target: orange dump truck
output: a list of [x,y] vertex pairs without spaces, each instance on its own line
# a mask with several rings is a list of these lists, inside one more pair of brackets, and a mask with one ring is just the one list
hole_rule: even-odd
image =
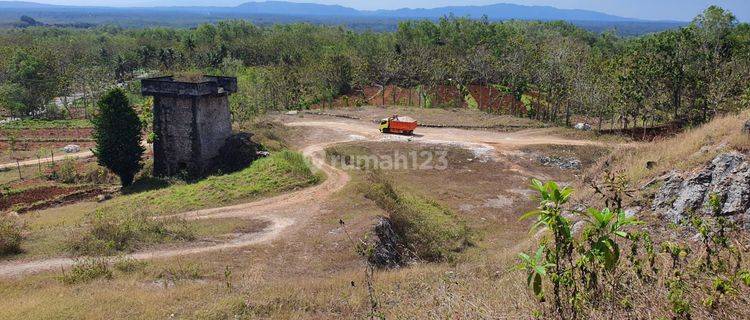
[[395,115],[381,120],[380,125],[380,131],[383,133],[389,133],[412,134],[418,125],[417,121],[409,117],[406,117]]

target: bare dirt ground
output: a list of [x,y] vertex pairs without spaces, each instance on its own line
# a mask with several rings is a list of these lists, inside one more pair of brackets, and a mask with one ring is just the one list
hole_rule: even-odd
[[[283,119],[287,126],[307,129],[316,133],[301,140],[300,150],[312,161],[314,166],[325,173],[328,179],[316,186],[246,204],[182,213],[174,216],[190,220],[228,218],[258,219],[270,222],[269,226],[260,232],[244,234],[222,243],[195,243],[185,247],[132,253],[129,257],[140,260],[162,258],[223,251],[260,244],[299,233],[309,226],[314,217],[323,215],[329,198],[347,185],[350,180],[348,173],[325,162],[324,148],[340,143],[350,141],[413,142],[425,144],[446,145],[470,150],[475,156],[485,155],[500,161],[506,161],[507,157],[517,155],[519,148],[537,145],[597,145],[597,142],[567,139],[550,136],[545,129],[526,130],[510,133],[456,129],[419,128],[415,136],[380,135],[377,131],[377,126],[369,121],[338,119],[302,119],[290,117]],[[0,264],[0,277],[16,277],[31,273],[62,268],[74,264],[76,260],[69,258],[16,262]],[[501,207],[511,200],[498,198],[486,202],[487,207]],[[507,162],[507,167],[521,175],[529,174],[527,168]],[[15,163],[0,166],[13,166]]]
[[403,115],[409,115],[419,120],[420,124],[432,126],[481,127],[500,129],[505,131],[522,129],[523,128],[533,128],[546,126],[544,123],[534,120],[506,115],[491,114],[478,110],[474,110],[463,108],[419,108],[407,107],[389,106],[387,107],[347,107],[328,109],[321,109],[302,112],[304,117],[313,116],[317,114],[323,114],[331,116],[357,118],[361,120],[369,122],[378,121],[384,117],[396,114]]

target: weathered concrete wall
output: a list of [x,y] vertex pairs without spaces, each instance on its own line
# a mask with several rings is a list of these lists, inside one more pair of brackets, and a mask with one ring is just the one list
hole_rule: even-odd
[[206,96],[198,98],[198,102],[196,118],[196,127],[198,132],[197,139],[194,143],[194,147],[199,149],[198,152],[202,168],[209,168],[213,165],[210,161],[217,156],[221,147],[223,146],[227,138],[231,136],[232,132],[231,125],[231,116],[229,110],[228,99],[227,95],[218,95],[214,96]]
[[212,164],[211,160],[218,155],[219,150],[231,134],[231,119],[228,103],[228,96],[225,94],[196,97],[186,96],[154,96],[154,130],[156,137],[154,144],[154,174],[158,176],[169,176],[178,174],[184,171],[191,175],[201,175],[211,168]]
[[185,98],[157,96],[154,99],[154,130],[156,137],[154,144],[154,174],[158,176],[164,176],[173,175],[182,170],[188,170],[192,160],[192,138],[193,134],[192,126],[193,118],[192,114],[193,98],[189,97]]

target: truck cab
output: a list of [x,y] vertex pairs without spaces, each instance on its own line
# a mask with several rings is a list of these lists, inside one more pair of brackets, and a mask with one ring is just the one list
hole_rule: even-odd
[[381,119],[379,127],[380,132],[385,133],[389,133],[404,134],[411,135],[418,125],[416,120],[409,117],[404,117],[396,115],[390,116],[392,117]]

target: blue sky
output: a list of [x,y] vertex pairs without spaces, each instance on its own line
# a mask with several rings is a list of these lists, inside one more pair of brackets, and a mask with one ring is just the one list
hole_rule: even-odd
[[[311,2],[329,4],[337,4],[355,8],[368,10],[379,9],[391,9],[407,7],[412,8],[428,8],[455,5],[483,5],[503,2],[527,5],[547,5],[560,8],[593,10],[620,16],[653,20],[674,20],[689,21],[698,13],[711,4],[719,5],[732,11],[742,21],[750,21],[750,0],[715,0],[711,1],[701,0],[462,0],[458,1],[440,0],[291,0],[295,2]],[[94,0],[26,0],[34,2],[58,4],[112,6],[150,6],[173,5],[205,5],[230,6],[253,0],[214,0],[210,1],[192,0],[112,0],[108,1]]]

